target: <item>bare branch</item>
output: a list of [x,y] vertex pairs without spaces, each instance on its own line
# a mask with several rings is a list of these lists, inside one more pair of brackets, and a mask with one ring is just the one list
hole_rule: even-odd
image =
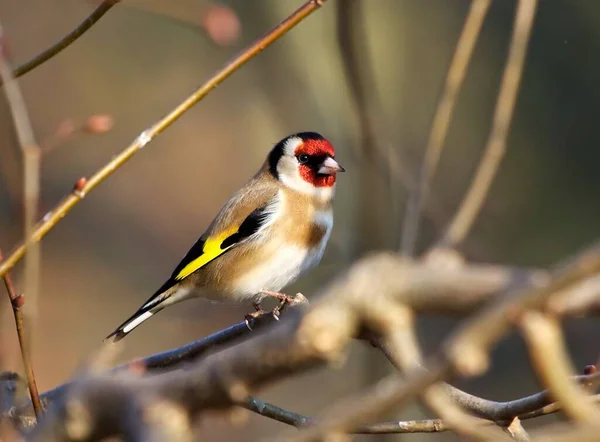
[[[107,12],[121,0],[104,0],[86,19],[73,30],[56,43],[39,54],[32,59],[13,70],[13,76],[17,78],[29,72],[50,59],[59,53],[79,38],[88,30]],[[5,79],[0,79],[0,86],[6,83]]]
[[451,336],[446,345],[446,355],[454,363],[456,368],[463,374],[476,374],[486,369],[488,361],[485,349],[497,341],[506,331],[514,320],[518,319],[519,315],[527,309],[532,309],[542,306],[552,295],[575,287],[587,278],[600,271],[600,245],[595,245],[582,252],[569,262],[558,264],[552,272],[549,280],[541,279],[536,282],[528,289],[518,289],[511,292],[487,306],[477,315],[463,324],[456,333]]
[[416,245],[422,206],[426,204],[429,192],[429,186],[435,175],[459,92],[466,74],[469,63],[486,15],[490,5],[490,0],[473,0],[468,14],[446,77],[444,88],[434,116],[424,157],[419,173],[417,182],[414,186],[409,198],[402,233],[401,252],[408,256],[412,256]]
[[515,417],[507,428],[507,430],[511,435],[515,441],[520,442],[527,442],[531,440],[529,436],[523,427],[518,417]]
[[[296,442],[313,440],[331,431],[340,431],[364,419],[413,398],[429,386],[446,378],[455,373],[466,375],[478,374],[487,368],[487,348],[506,332],[513,318],[522,310],[541,306],[552,294],[571,287],[600,270],[600,247],[594,247],[579,254],[572,263],[558,266],[549,280],[532,285],[527,288],[514,290],[492,303],[480,313],[469,320],[446,341],[444,355],[434,356],[424,364],[427,369],[414,368],[403,378],[392,376],[383,379],[363,395],[358,395],[333,406],[319,419],[320,424],[303,431],[291,439]],[[351,288],[346,288],[346,295],[355,291],[373,293],[393,293],[382,288],[380,284],[381,277],[370,265],[355,269],[348,279]],[[414,299],[405,292],[394,292],[402,295],[402,301],[405,305],[413,307]],[[369,303],[379,302],[370,296]],[[367,279],[373,286],[363,285]],[[434,279],[434,274],[429,274],[429,280]],[[397,272],[396,278],[403,279]],[[312,307],[318,310],[318,304]],[[361,305],[365,310],[368,305]],[[420,297],[425,298],[423,291]],[[336,307],[339,301],[333,303]]]
[[[451,429],[440,419],[428,419],[426,420],[400,421],[381,422],[379,423],[360,425],[352,430],[350,434],[394,434],[443,432]],[[250,396],[245,403],[239,405],[246,409],[258,414],[298,428],[304,427],[315,423],[315,419],[297,413],[291,412],[275,405],[263,401],[258,398]]]
[[[9,296],[13,312],[23,365],[25,370],[27,382],[33,407],[36,417],[40,416],[42,412],[42,408],[34,373],[28,341],[25,331],[24,320],[22,309],[24,301],[24,296],[16,294],[10,275],[7,273],[3,278],[6,289]],[[0,253],[0,260],[2,259]]]
[[[386,327],[380,332],[387,337],[376,341],[375,345],[379,346],[393,365],[403,371],[408,371],[413,368],[422,368],[422,355],[416,338],[411,315],[405,311],[387,307],[385,311],[381,313],[382,317],[389,314],[389,320],[384,323]],[[501,430],[494,426],[490,426],[489,422],[466,413],[451,398],[444,388],[443,384],[435,384],[425,389],[421,395],[428,407],[444,420],[455,432],[468,439],[481,440],[510,440]],[[397,317],[406,318],[401,321]]]
[[518,4],[514,27],[506,66],[504,72],[493,118],[492,129],[486,144],[485,151],[469,189],[458,211],[454,217],[441,241],[442,246],[455,247],[464,240],[477,216],[486,198],[491,185],[506,150],[506,142],[521,80],[527,49],[537,5],[537,0],[520,0]]
[[597,423],[600,418],[600,414],[593,404],[592,397],[587,394],[584,389],[571,379],[573,370],[567,356],[561,331],[557,321],[537,312],[527,312],[521,320],[524,333],[529,346],[530,355],[539,376],[549,388],[553,397],[562,404],[565,413],[574,420],[590,423]]
[[[2,44],[5,40],[3,29],[0,24],[0,77],[4,83],[5,92],[20,148],[23,156],[24,202],[24,238],[31,238],[35,223],[39,204],[40,184],[41,153],[36,141],[22,93],[17,80],[13,77],[11,68],[5,53],[5,48]],[[25,299],[17,296],[7,273],[3,277],[10,297],[17,328],[23,361],[26,370],[30,393],[38,416],[41,411],[38,393],[28,346],[24,331],[25,321],[22,310]],[[28,252],[25,262],[25,290],[30,299],[31,311],[35,314],[39,288],[40,256],[39,244],[30,240],[23,246]]]
[[[38,242],[78,203],[101,183],[136,154],[154,138],[169,127],[186,112],[205,97],[215,88],[247,62],[273,43],[320,7],[327,0],[308,0],[298,9],[264,36],[260,38],[243,51],[182,102],[178,106],[152,126],[141,133],[131,144],[88,179],[85,185],[78,191],[69,194],[35,226],[34,232],[29,241]],[[12,268],[24,255],[26,251],[26,245],[18,245],[0,266],[0,277]]]

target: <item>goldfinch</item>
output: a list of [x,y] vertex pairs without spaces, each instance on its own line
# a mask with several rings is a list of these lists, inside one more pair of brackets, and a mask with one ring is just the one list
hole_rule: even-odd
[[118,341],[152,316],[168,306],[195,297],[219,301],[252,301],[257,312],[261,311],[260,302],[268,295],[285,302],[288,297],[278,292],[320,262],[333,226],[332,202],[334,195],[337,172],[345,171],[335,159],[334,148],[330,142],[316,132],[303,132],[288,136],[274,146],[258,173],[226,202],[209,226],[176,267],[171,276],[140,309],[106,338]]

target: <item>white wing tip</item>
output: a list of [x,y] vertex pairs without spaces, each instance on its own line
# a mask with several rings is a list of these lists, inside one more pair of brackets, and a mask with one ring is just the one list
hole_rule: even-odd
[[135,328],[153,315],[153,313],[149,311],[147,311],[142,314],[134,319],[124,327],[123,326],[122,332],[126,334],[133,330]]

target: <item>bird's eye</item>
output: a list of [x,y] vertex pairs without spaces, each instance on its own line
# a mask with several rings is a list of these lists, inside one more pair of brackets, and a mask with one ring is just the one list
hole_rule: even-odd
[[303,164],[308,162],[309,158],[309,155],[303,154],[302,154],[297,157],[299,162],[299,163]]

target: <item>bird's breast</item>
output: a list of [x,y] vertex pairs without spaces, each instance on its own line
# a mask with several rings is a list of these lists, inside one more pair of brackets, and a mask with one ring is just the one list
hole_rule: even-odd
[[308,270],[318,264],[322,257],[331,232],[333,221],[331,210],[316,210],[299,220],[291,216],[280,219],[272,225],[268,232],[264,232],[265,236],[262,245],[258,247],[251,266],[234,281],[234,291],[240,297],[245,297],[253,295],[263,290],[279,291],[296,280],[300,276]]

